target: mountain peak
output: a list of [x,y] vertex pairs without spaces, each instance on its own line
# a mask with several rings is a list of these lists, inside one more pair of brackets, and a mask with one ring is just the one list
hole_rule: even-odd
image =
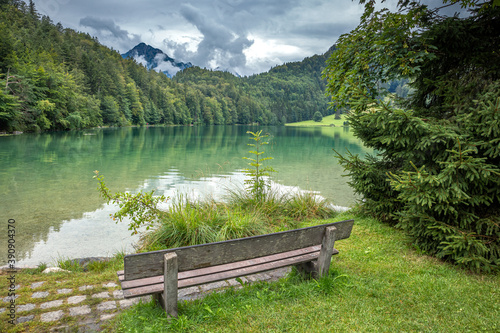
[[139,63],[145,66],[146,68],[165,73],[168,77],[172,78],[178,71],[192,66],[192,64],[188,62],[188,63],[177,62],[166,54],[161,50],[141,42],[133,48],[127,52],[121,55],[124,58],[130,58],[135,60]]

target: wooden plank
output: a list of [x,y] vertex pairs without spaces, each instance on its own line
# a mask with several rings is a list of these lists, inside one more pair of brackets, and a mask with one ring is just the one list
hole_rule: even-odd
[[179,287],[181,288],[219,281],[262,272],[276,269],[314,260],[318,258],[319,254],[318,251],[300,256],[293,257],[258,265],[252,266],[245,268],[236,269],[224,272],[181,280],[179,282]]
[[121,286],[123,290],[139,287],[144,286],[156,284],[165,282],[164,281],[164,275],[160,275],[158,276],[140,279],[138,279],[130,281],[125,281],[121,282]]
[[166,253],[164,256],[164,280],[163,287],[164,285],[163,296],[163,305],[166,312],[168,316],[177,317],[178,277],[178,259],[176,253]]
[[124,298],[130,298],[142,296],[151,295],[161,293],[163,292],[164,287],[163,283],[159,284],[151,285],[148,286],[135,288],[131,289],[123,290],[123,294]]
[[246,260],[242,261],[235,262],[228,264],[220,265],[204,268],[181,272],[179,274],[179,280],[205,275],[213,274],[225,271],[231,270],[262,264],[269,262],[281,260],[293,257],[315,252],[319,251],[321,248],[321,246],[317,245],[301,249],[290,251],[280,253]]
[[323,238],[321,249],[318,259],[318,276],[321,277],[327,275],[329,270],[330,265],[333,252],[337,229],[333,226],[325,228],[325,234]]
[[336,240],[349,238],[354,220],[349,220],[300,229],[221,242],[143,253],[128,255],[124,257],[125,269],[125,281],[156,276],[163,274],[163,256],[167,253],[175,252],[178,256],[179,272],[195,269],[231,263],[303,248],[321,244],[325,228],[334,225],[337,229]]
[[[243,261],[234,263],[193,270],[189,271],[179,272],[178,277],[179,280],[194,277],[217,273],[221,272],[265,263],[284,259],[309,253],[320,251],[321,247],[318,245],[306,248],[263,257]],[[121,282],[122,289],[127,289],[149,285],[163,282],[163,275],[158,276]]]
[[[185,288],[194,286],[238,277],[258,273],[302,263],[317,259],[319,255],[319,251],[311,253],[303,255],[272,262],[247,267],[203,276],[190,278],[178,281],[177,288]],[[141,296],[163,292],[164,287],[163,282],[151,285],[124,290],[123,293],[125,298]]]

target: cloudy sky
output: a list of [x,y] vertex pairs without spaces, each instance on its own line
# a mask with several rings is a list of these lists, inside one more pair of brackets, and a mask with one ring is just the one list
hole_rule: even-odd
[[299,61],[306,57],[326,52],[336,41],[341,34],[347,33],[356,27],[364,7],[349,0],[148,0],[144,1],[128,0],[34,0],[36,7],[41,14],[50,16],[54,23],[60,22],[65,27],[86,32],[98,38],[100,42],[122,53],[126,52],[142,41],[160,49],[178,61],[189,62],[200,67],[230,69],[244,75],[249,75],[269,70],[273,66],[291,61]]

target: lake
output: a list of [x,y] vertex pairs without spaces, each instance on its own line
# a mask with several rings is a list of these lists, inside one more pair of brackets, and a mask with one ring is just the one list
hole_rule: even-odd
[[112,255],[117,251],[132,251],[132,244],[137,241],[137,236],[131,237],[126,223],[115,224],[108,216],[118,208],[113,205],[105,205],[98,193],[93,171],[98,170],[105,178],[107,186],[113,191],[134,191],[156,189],[157,193],[172,196],[181,193],[196,197],[212,195],[220,199],[229,187],[242,186],[244,178],[241,169],[248,166],[242,156],[252,157],[246,144],[251,142],[246,132],[262,130],[270,135],[265,155],[275,158],[268,163],[278,172],[273,177],[273,185],[284,191],[312,190],[340,206],[350,206],[356,201],[331,148],[343,153],[347,149],[355,154],[363,154],[367,151],[347,128],[333,127],[300,128],[293,127],[213,126],[209,127],[153,127],[100,129],[43,134],[25,134],[17,136],[0,137],[0,209],[4,228],[0,243],[0,266],[7,263],[7,224],[9,219],[15,219],[15,240],[17,264],[33,266],[41,262],[54,263],[56,259]]

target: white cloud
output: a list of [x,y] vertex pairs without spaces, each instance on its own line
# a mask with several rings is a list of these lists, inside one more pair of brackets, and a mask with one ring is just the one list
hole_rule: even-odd
[[167,72],[172,76],[173,76],[180,70],[179,68],[174,66],[172,63],[168,62],[163,62],[158,65],[158,66],[154,68],[156,71],[163,72]]
[[147,61],[144,56],[136,56],[138,55],[134,56],[134,60],[138,63],[144,66],[145,67],[147,67]]

